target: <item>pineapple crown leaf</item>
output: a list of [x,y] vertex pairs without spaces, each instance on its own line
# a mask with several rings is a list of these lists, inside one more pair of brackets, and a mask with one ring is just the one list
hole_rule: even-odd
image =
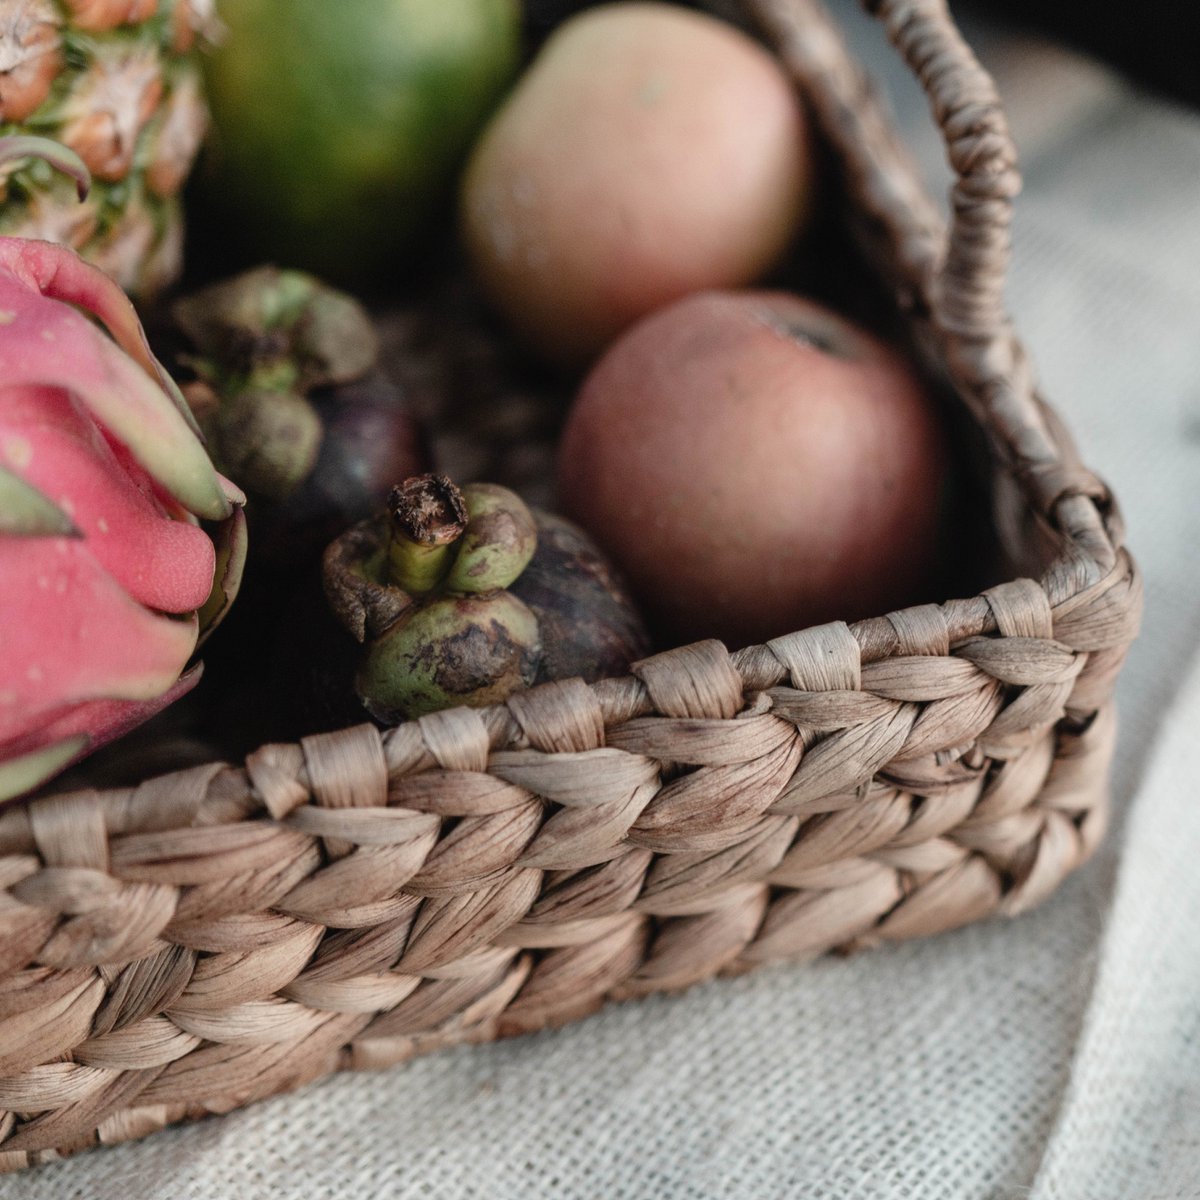
[[34,158],[42,160],[75,181],[80,201],[87,197],[91,184],[91,176],[87,167],[77,153],[66,146],[45,137],[26,135],[0,136],[0,167],[19,160]]

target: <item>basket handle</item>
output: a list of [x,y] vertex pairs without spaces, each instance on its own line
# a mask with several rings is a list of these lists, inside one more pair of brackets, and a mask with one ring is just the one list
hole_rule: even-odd
[[944,260],[936,282],[940,322],[963,337],[987,339],[1008,326],[1002,297],[1011,251],[1010,229],[1013,199],[1021,187],[1017,155],[997,88],[960,33],[944,0],[862,0],[863,8],[883,22],[888,36],[926,92],[935,121],[943,134],[950,165],[956,177],[950,193],[951,219]]
[[859,0],[865,10],[883,23],[888,36],[926,92],[935,121],[943,135],[955,181],[951,193],[951,223],[948,232],[906,148],[900,143],[857,62],[848,53],[838,28],[819,0],[741,0],[742,7],[767,34],[790,73],[803,84],[825,132],[839,147],[859,200],[872,220],[892,232],[887,240],[903,285],[919,293],[943,329],[971,340],[989,340],[1009,331],[1002,296],[1009,260],[1012,201],[1020,186],[1015,150],[997,88],[960,34],[944,0]]
[[743,7],[766,32],[787,68],[802,85],[825,134],[836,146],[863,221],[858,231],[879,251],[902,307],[925,316],[961,398],[973,409],[1034,504],[1063,532],[1083,558],[1103,568],[1114,562],[1113,534],[1096,503],[1109,504],[1105,489],[1081,464],[1059,428],[1052,428],[1036,392],[1031,369],[1004,308],[1003,293],[1010,258],[1012,202],[1020,187],[1014,146],[996,86],[959,33],[945,0],[860,0],[865,10],[883,23],[889,38],[925,89],[954,174],[949,230],[929,196],[920,174],[820,0],[740,0]]

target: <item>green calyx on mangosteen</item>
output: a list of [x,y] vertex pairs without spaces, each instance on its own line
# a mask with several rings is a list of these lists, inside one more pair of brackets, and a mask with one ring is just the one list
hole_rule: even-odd
[[179,361],[197,377],[184,390],[218,468],[248,493],[256,560],[268,559],[274,568],[311,564],[336,532],[378,510],[394,480],[424,468],[428,456],[423,433],[405,397],[379,367],[379,341],[369,314],[358,301],[304,272],[263,266],[204,288],[175,302],[171,310],[175,326],[191,346]]
[[211,286],[175,302],[172,318],[195,348],[188,359],[202,385],[192,390],[192,401],[218,467],[249,492],[277,501],[286,500],[311,472],[316,462],[323,432],[321,419],[307,395],[316,388],[349,382],[364,376],[376,362],[379,344],[367,313],[356,301],[304,273],[265,266]]
[[353,527],[328,547],[323,564],[326,596],[336,616],[364,647],[354,682],[360,698],[370,714],[385,723],[460,704],[479,706],[499,702],[515,690],[554,678],[578,676],[591,680],[620,672],[649,649],[645,631],[623,587],[582,533],[558,518],[530,510],[515,493],[493,484],[472,484],[460,489],[444,476],[430,474],[412,478],[393,489],[387,512]]
[[522,502],[513,504],[514,494],[498,485],[477,482],[463,490],[468,519],[464,534],[446,579],[446,588],[452,592],[481,593],[496,588],[507,588],[517,580],[533,558],[538,544],[538,532],[533,512]]
[[369,713],[386,723],[460,704],[479,706],[499,702],[513,692],[534,682],[541,649],[538,619],[523,602],[502,589],[484,595],[448,596],[436,599],[399,619],[369,646],[356,678],[358,693]]

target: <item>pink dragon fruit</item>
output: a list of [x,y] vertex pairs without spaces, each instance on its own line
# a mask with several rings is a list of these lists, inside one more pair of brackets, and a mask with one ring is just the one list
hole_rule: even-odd
[[[241,493],[213,469],[183,397],[151,353],[132,305],[114,283],[71,251],[43,242],[0,237],[0,802],[32,789],[71,763],[150,717],[195,685],[200,667],[186,668],[200,642],[236,595],[246,551]],[[86,189],[86,170],[68,151],[28,138],[0,139],[0,162],[36,154],[74,175]],[[213,522],[211,536],[199,521]]]

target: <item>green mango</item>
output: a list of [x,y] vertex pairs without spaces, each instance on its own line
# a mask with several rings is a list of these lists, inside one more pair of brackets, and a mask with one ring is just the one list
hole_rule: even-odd
[[349,283],[389,272],[449,203],[455,177],[474,137],[513,79],[520,59],[520,0],[222,0],[219,14],[228,32],[205,66],[216,130],[203,186],[262,256],[322,273],[338,282]]

